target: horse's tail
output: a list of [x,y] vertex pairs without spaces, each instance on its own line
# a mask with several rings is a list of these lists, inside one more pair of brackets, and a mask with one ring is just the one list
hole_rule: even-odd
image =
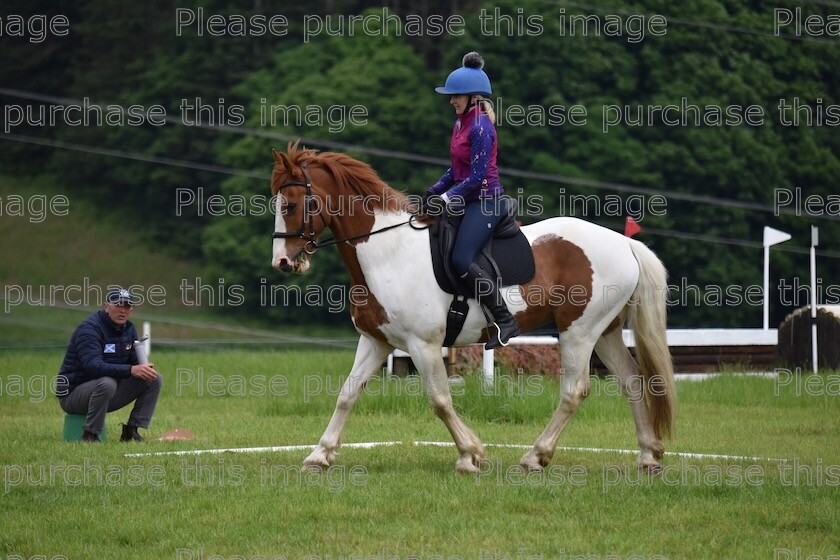
[[634,240],[630,240],[631,249],[640,267],[640,279],[629,305],[630,324],[634,333],[636,357],[644,382],[647,405],[652,414],[655,433],[660,438],[664,435],[671,437],[676,414],[676,391],[672,361],[666,338],[666,327],[667,271],[656,255],[646,245]]

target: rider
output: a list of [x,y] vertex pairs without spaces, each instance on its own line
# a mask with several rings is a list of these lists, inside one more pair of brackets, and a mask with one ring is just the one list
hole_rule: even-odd
[[428,197],[439,196],[451,210],[462,210],[463,218],[456,239],[452,256],[452,264],[458,275],[471,283],[478,300],[491,311],[497,325],[496,334],[491,334],[486,348],[506,346],[510,338],[519,334],[519,327],[500,294],[497,279],[474,262],[476,256],[489,239],[500,220],[507,212],[506,199],[500,195],[505,191],[499,180],[496,163],[497,141],[492,108],[484,98],[491,96],[491,87],[488,75],[483,71],[484,59],[476,52],[470,52],[463,57],[462,66],[449,74],[444,87],[436,87],[436,92],[450,96],[450,102],[457,114],[450,145],[451,166],[427,192]]

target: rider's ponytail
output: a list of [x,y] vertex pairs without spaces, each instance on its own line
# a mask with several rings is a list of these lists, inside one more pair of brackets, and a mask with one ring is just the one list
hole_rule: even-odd
[[493,125],[496,121],[495,112],[492,103],[488,100],[484,98],[480,95],[476,95],[476,103],[481,105],[482,111],[487,115]]

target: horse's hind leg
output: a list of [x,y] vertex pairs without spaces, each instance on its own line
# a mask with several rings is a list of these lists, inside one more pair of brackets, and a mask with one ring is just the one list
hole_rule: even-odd
[[621,328],[614,328],[604,333],[596,343],[595,350],[601,360],[610,372],[618,378],[622,390],[628,400],[635,423],[640,451],[638,462],[639,467],[651,471],[657,471],[660,467],[659,462],[664,452],[662,440],[655,435],[651,414],[646,403],[644,380],[639,371],[638,366],[623,341]]
[[456,472],[461,473],[477,473],[481,462],[484,457],[484,450],[483,445],[475,433],[465,425],[456,413],[453,407],[446,371],[441,357],[440,346],[421,342],[409,346],[412,360],[423,378],[430,403],[438,417],[444,422],[454,441],[459,454],[459,458],[456,463]]
[[559,436],[571,417],[589,393],[589,363],[594,343],[587,336],[579,337],[567,331],[560,335],[561,362],[562,366],[561,387],[561,398],[558,407],[549,423],[536,441],[532,449],[520,459],[520,466],[530,470],[542,470],[550,461],[554,454]]
[[319,444],[304,461],[303,465],[305,469],[317,470],[329,467],[335,459],[336,452],[340,444],[340,438],[347,419],[357,399],[367,382],[377,372],[384,361],[393,348],[387,344],[361,335],[357,348],[354,364],[339,394],[334,412],[328,425],[320,440]]

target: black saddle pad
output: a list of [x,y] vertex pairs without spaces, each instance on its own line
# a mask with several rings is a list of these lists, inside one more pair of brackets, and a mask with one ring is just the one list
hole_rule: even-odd
[[[532,249],[523,232],[516,227],[512,236],[510,227],[505,227],[505,232],[498,232],[505,237],[493,237],[476,258],[476,263],[487,271],[494,271],[494,267],[487,255],[494,260],[500,276],[500,286],[520,285],[528,282],[534,277],[535,267]],[[441,289],[448,293],[472,298],[473,294],[469,286],[456,278],[450,278],[451,267],[448,263],[460,217],[444,216],[430,227],[430,245],[434,274]]]

